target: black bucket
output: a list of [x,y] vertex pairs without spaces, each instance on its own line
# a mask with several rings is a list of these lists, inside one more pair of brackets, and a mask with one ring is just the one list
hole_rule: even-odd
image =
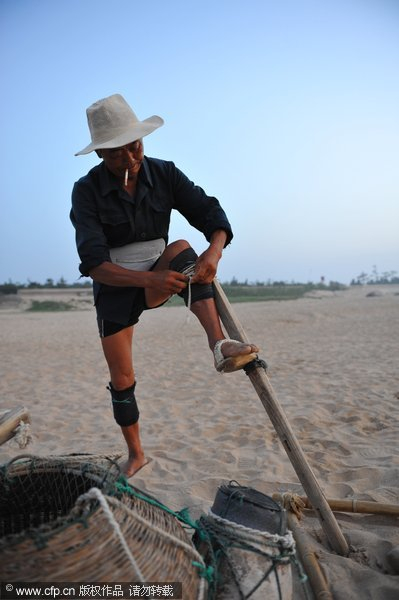
[[213,514],[230,521],[258,531],[266,531],[272,534],[285,535],[287,531],[287,527],[286,512],[282,506],[277,503],[270,497],[252,488],[239,485],[237,482],[231,481],[230,483],[219,487],[211,510]]

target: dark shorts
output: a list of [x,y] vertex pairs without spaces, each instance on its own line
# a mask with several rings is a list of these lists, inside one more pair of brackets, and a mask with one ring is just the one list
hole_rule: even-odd
[[107,320],[97,316],[97,321],[100,337],[103,338],[114,334],[126,328],[133,326],[138,323],[140,315],[148,308],[145,301],[144,289],[140,288],[140,293],[137,294],[135,300],[130,316],[127,323],[123,324]]
[[145,298],[145,292],[144,288],[137,288],[137,292],[128,322],[123,324],[104,319],[98,316],[97,317],[97,321],[100,337],[103,338],[110,336],[124,329],[135,325],[139,322],[139,318],[145,310],[151,310],[164,304],[169,300],[167,300],[156,307],[148,307]]
[[[131,300],[132,301],[130,314],[127,322],[123,323],[105,319],[101,315],[101,311],[96,303],[98,330],[101,338],[107,337],[116,333],[126,328],[136,325],[139,321],[140,315],[146,310],[152,310],[146,305],[145,294],[145,288],[130,288],[130,292],[132,293]],[[158,258],[149,270],[152,271],[158,262]],[[105,304],[109,303],[113,303],[112,295]],[[120,292],[122,296],[123,294],[122,288]]]

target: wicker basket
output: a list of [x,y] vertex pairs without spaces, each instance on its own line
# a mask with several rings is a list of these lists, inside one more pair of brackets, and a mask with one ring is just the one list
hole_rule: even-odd
[[204,564],[181,523],[171,514],[137,494],[118,490],[119,470],[115,464],[97,464],[91,459],[40,459],[31,457],[16,463],[3,466],[0,471],[0,581],[122,582],[182,582],[183,599],[203,598],[205,594],[204,580],[200,578],[193,562]]

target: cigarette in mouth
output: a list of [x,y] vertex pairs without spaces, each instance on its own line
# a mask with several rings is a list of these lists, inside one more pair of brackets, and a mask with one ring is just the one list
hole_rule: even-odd
[[124,184],[126,188],[128,181],[128,169],[126,169],[125,172]]

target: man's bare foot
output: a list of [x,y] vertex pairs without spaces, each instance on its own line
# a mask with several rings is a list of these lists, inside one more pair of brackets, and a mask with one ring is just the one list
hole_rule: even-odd
[[259,352],[260,348],[253,344],[249,344],[233,341],[225,340],[221,345],[221,351],[225,359],[226,358],[233,357],[243,355]]
[[251,344],[243,343],[235,340],[227,339],[217,341],[214,350],[215,367],[217,371],[226,373],[235,371],[241,369],[249,363],[257,358],[258,346]]
[[147,465],[151,461],[148,459],[143,454],[139,456],[129,456],[127,460],[123,463],[120,466],[122,472],[126,478],[129,478],[136,474],[140,469]]

